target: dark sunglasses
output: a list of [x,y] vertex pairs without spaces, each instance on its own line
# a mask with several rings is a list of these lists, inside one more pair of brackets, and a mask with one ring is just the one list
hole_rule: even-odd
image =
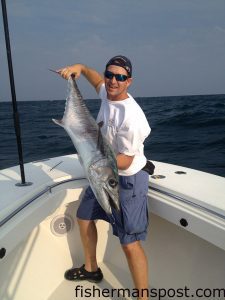
[[104,74],[104,76],[108,79],[113,79],[114,76],[116,80],[122,82],[126,81],[128,78],[128,76],[127,75],[119,74],[115,74],[107,70],[106,70]]

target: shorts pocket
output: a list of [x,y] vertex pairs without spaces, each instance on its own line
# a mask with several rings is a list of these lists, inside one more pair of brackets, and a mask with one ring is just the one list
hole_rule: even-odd
[[127,234],[136,234],[140,233],[145,232],[148,226],[148,201],[147,197],[148,187],[148,175],[145,171],[141,171],[135,175],[129,176],[120,176],[120,201],[121,209],[122,225],[124,229]]
[[145,232],[148,226],[148,213],[147,196],[145,195],[141,195],[141,197],[134,196],[129,201],[125,201],[121,203],[122,216],[123,220],[123,225],[126,232],[126,233],[131,234],[135,234]]
[[132,176],[120,176],[119,179],[120,184],[121,188],[122,189],[129,190],[133,189],[135,182],[135,177],[134,175]]

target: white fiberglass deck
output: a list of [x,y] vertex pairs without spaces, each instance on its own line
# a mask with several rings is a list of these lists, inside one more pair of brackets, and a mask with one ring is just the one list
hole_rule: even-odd
[[[28,164],[25,167],[27,180],[34,183],[29,187],[18,187],[14,184],[19,181],[19,167],[0,171],[0,188],[1,194],[0,209],[1,213],[0,238],[0,251],[5,249],[5,254],[0,259],[0,300],[56,300],[95,299],[94,290],[101,295],[100,299],[120,299],[117,294],[119,289],[128,289],[132,292],[133,286],[125,257],[121,249],[118,239],[112,235],[111,227],[105,222],[101,221],[97,222],[99,240],[98,245],[98,260],[104,274],[104,280],[98,284],[65,281],[63,277],[65,270],[74,266],[83,265],[84,259],[78,226],[75,215],[83,192],[88,183],[84,176],[83,172],[76,155],[71,155]],[[197,288],[214,289],[224,287],[225,269],[225,217],[224,212],[225,178],[177,166],[155,162],[156,166],[155,175],[162,175],[166,178],[150,178],[149,184],[150,224],[147,240],[143,244],[149,261],[150,279],[149,285],[157,289],[162,288],[167,290],[187,287],[194,293]],[[186,227],[180,224],[181,219],[186,221]],[[223,295],[215,299],[225,299]],[[176,174],[178,170],[186,173]],[[79,285],[83,286],[79,289],[74,289]]]
[[129,274],[122,269],[116,267],[109,263],[102,263],[98,263],[104,275],[104,280],[98,284],[85,281],[74,282],[70,282],[65,280],[56,288],[48,300],[57,300],[86,299],[99,299],[103,300],[110,299],[130,299],[134,298],[136,292],[132,285]]

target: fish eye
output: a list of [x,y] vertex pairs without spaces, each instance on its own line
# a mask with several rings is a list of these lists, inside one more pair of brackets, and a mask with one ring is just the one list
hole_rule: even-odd
[[110,187],[115,188],[118,184],[119,183],[115,180],[111,178],[111,180],[110,178],[108,182],[110,186]]

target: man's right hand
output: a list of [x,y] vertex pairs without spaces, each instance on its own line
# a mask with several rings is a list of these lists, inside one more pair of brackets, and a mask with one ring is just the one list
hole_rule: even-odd
[[73,74],[75,75],[75,79],[78,79],[80,76],[85,66],[81,64],[74,64],[76,65],[68,66],[67,66],[63,68],[57,70],[56,72],[62,76],[63,78],[68,80],[71,75]]
[[79,78],[81,74],[86,78],[95,89],[98,94],[100,89],[100,88],[104,81],[103,77],[95,70],[86,66],[87,65],[80,64],[76,64],[74,65],[65,67],[57,70],[56,72],[61,75],[64,79],[69,79],[69,77],[73,74],[75,75],[75,79],[77,79]]

